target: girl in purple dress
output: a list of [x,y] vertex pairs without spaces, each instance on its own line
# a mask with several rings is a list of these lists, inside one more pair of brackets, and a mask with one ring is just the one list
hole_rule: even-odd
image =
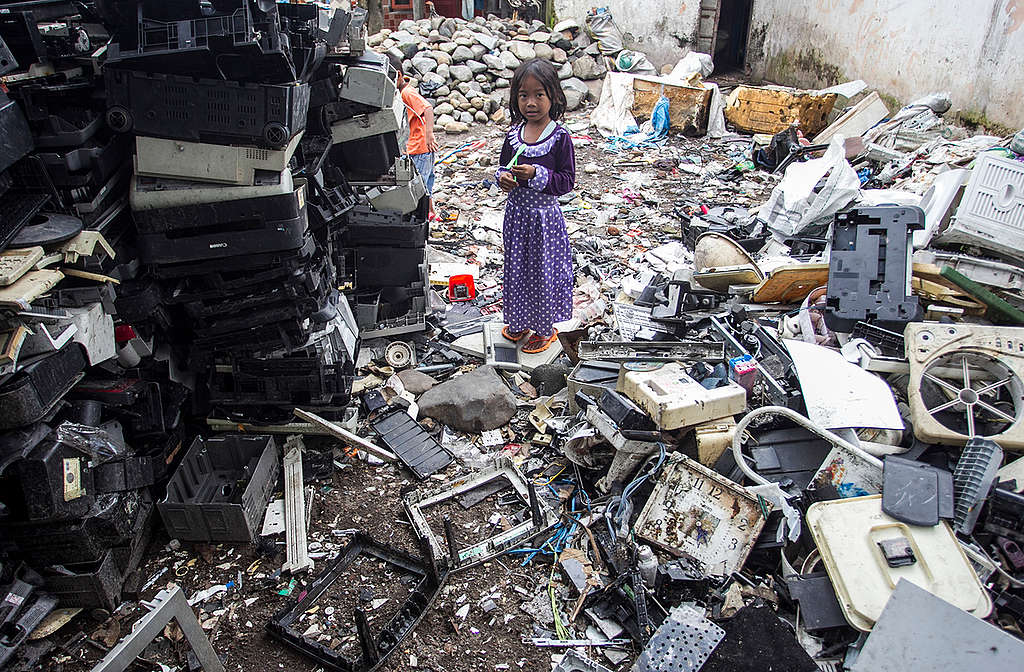
[[554,67],[546,61],[531,58],[517,69],[511,82],[510,109],[513,124],[505,139],[496,176],[500,187],[508,194],[503,227],[504,255],[504,315],[507,323],[502,332],[506,339],[517,343],[529,334],[521,352],[535,353],[545,351],[558,336],[554,323],[569,319],[572,314],[573,273],[571,252],[564,218],[557,198],[573,190],[575,175],[575,158],[570,133],[556,122],[566,110],[566,101]]

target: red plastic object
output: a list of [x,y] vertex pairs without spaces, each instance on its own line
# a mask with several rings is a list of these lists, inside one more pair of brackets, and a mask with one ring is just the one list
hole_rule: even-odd
[[473,300],[476,296],[475,282],[473,276],[469,274],[451,275],[448,285],[448,300],[451,302],[463,302]]
[[115,342],[120,343],[132,340],[132,339],[137,337],[137,334],[133,327],[129,325],[119,325],[115,327]]

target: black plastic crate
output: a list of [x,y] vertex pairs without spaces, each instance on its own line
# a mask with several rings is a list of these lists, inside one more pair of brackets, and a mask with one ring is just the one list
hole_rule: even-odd
[[83,147],[62,151],[37,152],[37,156],[44,166],[55,186],[62,188],[97,188],[107,181],[130,157],[130,143],[127,137],[122,135],[112,135],[102,140],[93,139]]
[[26,119],[21,109],[16,102],[10,99],[3,90],[0,90],[0,135],[4,140],[0,147],[0,172],[8,169],[33,149],[33,138]]
[[173,74],[183,72],[207,73],[231,80],[261,82],[289,82],[295,80],[297,75],[293,62],[294,53],[281,33],[274,13],[264,13],[251,3],[236,2],[230,7],[221,2],[214,15],[177,11],[167,6],[164,11],[154,14],[155,6],[145,7],[145,17],[117,31],[113,42],[108,46],[107,63],[117,63],[119,67]]
[[292,193],[264,197],[141,211],[135,213],[140,257],[146,264],[175,264],[236,256],[293,250],[304,247],[307,226],[304,184],[298,184]]
[[113,611],[120,603],[123,583],[123,576],[116,563],[114,550],[110,549],[105,552],[102,559],[97,562],[64,566],[68,574],[51,569],[44,572],[44,579],[47,591],[56,596],[62,607],[102,608]]
[[324,258],[320,257],[315,265],[307,269],[252,286],[246,286],[241,291],[227,292],[183,302],[185,313],[192,319],[202,324],[232,314],[255,310],[264,310],[280,304],[296,304],[294,310],[301,314],[318,311],[334,288]]
[[7,523],[0,527],[0,536],[30,562],[38,566],[46,566],[54,564],[78,564],[99,562],[111,547],[124,545],[130,541],[134,533],[139,515],[146,515],[147,500],[140,490],[124,493],[114,493],[97,499],[87,516],[78,520],[50,523],[23,522],[19,523]]
[[42,574],[48,591],[58,597],[63,607],[103,608],[113,611],[121,602],[124,579],[138,567],[152,537],[153,503],[146,501],[141,505],[128,544],[108,549],[99,561],[91,563],[61,565],[69,574],[51,567]]
[[355,254],[355,274],[357,286],[362,289],[389,287],[403,287],[418,282],[422,283],[424,278],[425,249],[423,247],[413,248],[382,246],[358,247]]
[[[258,336],[269,327],[277,326],[289,332],[306,335],[306,340],[314,332],[322,329],[322,325],[338,315],[336,297],[332,295],[325,298],[320,306],[313,310],[287,302],[257,310],[224,316],[218,319],[194,324],[195,343],[215,347],[219,345],[233,350],[237,347],[251,347],[263,345],[263,340]],[[304,345],[304,342],[295,341],[295,347]]]
[[405,216],[393,211],[378,211],[367,205],[358,205],[347,213],[347,224],[341,237],[343,245],[350,247],[363,246],[382,246],[406,248],[423,248],[429,236],[429,222],[418,211]]
[[272,437],[256,435],[227,435],[210,438],[197,437],[168,484],[166,497],[157,506],[169,536],[187,541],[249,542],[254,539],[277,481],[279,466],[276,443]]
[[222,144],[243,143],[278,148],[284,147],[297,133],[305,129],[310,89],[307,84],[255,84],[106,68],[107,122],[113,130],[175,139]]
[[401,152],[397,134],[393,132],[382,133],[382,134],[333,145],[330,151],[330,158],[337,168],[341,170],[350,181],[375,181],[390,171]]
[[83,349],[77,342],[70,342],[60,350],[27,365],[23,369],[0,385],[0,431],[37,422],[47,415],[80,378],[87,363]]
[[315,256],[297,268],[284,265],[272,268],[200,275],[182,279],[171,285],[165,300],[170,304],[185,304],[201,302],[207,305],[230,300],[234,297],[244,297],[263,291],[268,287],[281,289],[293,296],[307,295],[316,291],[324,281],[330,283],[331,271],[324,256]]
[[236,362],[231,372],[212,371],[209,389],[211,401],[223,406],[276,406],[280,405],[297,406],[345,405],[350,401],[352,384],[354,380],[350,364],[324,364],[316,359],[294,358],[283,358],[275,360],[248,359]]

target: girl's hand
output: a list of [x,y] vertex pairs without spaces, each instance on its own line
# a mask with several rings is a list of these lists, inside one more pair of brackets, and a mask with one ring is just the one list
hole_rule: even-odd
[[518,179],[532,179],[536,174],[536,169],[534,165],[524,164],[515,166],[510,170],[513,176]]
[[498,183],[499,187],[506,192],[511,192],[518,186],[516,179],[511,172],[503,171],[499,174]]

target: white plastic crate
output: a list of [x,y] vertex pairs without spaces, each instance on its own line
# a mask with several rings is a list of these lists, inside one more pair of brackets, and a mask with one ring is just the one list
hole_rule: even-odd
[[975,245],[1001,254],[1018,257],[1024,248],[1024,163],[1004,158],[993,153],[984,153],[979,156],[955,217],[946,230],[937,239],[942,242]]

